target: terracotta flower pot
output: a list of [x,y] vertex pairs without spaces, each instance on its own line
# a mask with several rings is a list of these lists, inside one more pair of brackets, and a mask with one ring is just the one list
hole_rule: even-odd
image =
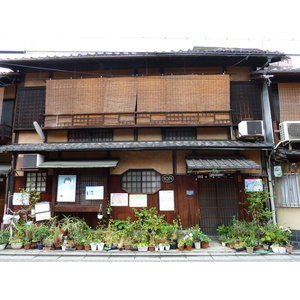
[[186,250],[191,251],[192,249],[192,245],[187,245],[186,248]]
[[202,240],[201,244],[201,248],[204,248],[205,249],[209,247],[209,242],[203,242]]
[[24,244],[24,249],[28,250],[29,249],[31,248],[31,244]]
[[184,249],[184,245],[182,246],[178,246],[179,251],[183,251]]

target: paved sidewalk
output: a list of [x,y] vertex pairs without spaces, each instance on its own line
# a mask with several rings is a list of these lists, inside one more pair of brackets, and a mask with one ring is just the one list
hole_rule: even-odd
[[185,250],[184,251],[174,250],[153,252],[147,251],[143,252],[139,251],[112,250],[106,251],[91,251],[77,250],[73,251],[51,250],[40,250],[36,249],[26,250],[23,249],[17,250],[7,248],[0,251],[0,262],[26,261],[35,262],[47,262],[51,261],[60,262],[66,262],[70,261],[75,262],[171,262],[244,262],[250,261],[263,262],[300,262],[300,251],[296,250],[291,254],[283,253],[285,254],[273,253],[263,254],[257,253],[249,254],[244,251],[238,252],[227,247],[223,247],[218,241],[212,240],[209,248],[189,251]]

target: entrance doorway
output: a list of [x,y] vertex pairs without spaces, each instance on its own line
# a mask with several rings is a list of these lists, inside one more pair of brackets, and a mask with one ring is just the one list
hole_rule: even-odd
[[6,187],[6,178],[2,177],[0,177],[0,221],[1,219],[0,224],[1,224],[3,219],[5,203]]
[[200,227],[206,234],[215,236],[217,233],[216,231],[217,227],[223,224],[225,225],[229,225],[234,215],[238,218],[238,186],[236,176],[232,175],[229,175],[225,177],[215,178],[211,178],[207,175],[203,175],[203,178],[198,179],[199,198],[200,212]]

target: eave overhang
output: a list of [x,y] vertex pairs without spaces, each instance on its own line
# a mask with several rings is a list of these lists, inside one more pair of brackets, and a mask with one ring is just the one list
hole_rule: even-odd
[[269,150],[273,149],[273,144],[266,142],[233,141],[223,140],[203,140],[199,141],[155,141],[133,142],[118,142],[74,143],[46,143],[24,144],[13,144],[0,146],[0,152],[16,152],[14,153],[41,152],[66,151],[94,151],[117,150],[119,151],[124,150],[188,150],[202,150],[206,149],[229,150]]

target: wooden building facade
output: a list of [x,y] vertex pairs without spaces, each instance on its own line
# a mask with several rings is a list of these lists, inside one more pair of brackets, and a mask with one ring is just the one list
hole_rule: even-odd
[[[1,155],[12,155],[12,168],[7,189],[10,196],[22,189],[31,186],[42,192],[42,201],[51,202],[51,214],[73,214],[85,218],[93,227],[98,223],[97,215],[100,211],[107,218],[107,208],[113,208],[110,217],[114,219],[134,218],[133,208],[156,206],[161,214],[165,214],[168,221],[180,216],[184,228],[198,224],[209,234],[214,234],[217,226],[230,222],[233,216],[246,219],[245,210],[240,204],[245,198],[245,180],[261,179],[267,185],[268,169],[266,162],[267,154],[273,149],[274,143],[268,85],[264,77],[252,75],[253,71],[267,66],[269,62],[280,60],[284,54],[252,49],[195,48],[191,51],[163,53],[98,53],[75,56],[0,61],[0,66],[10,67],[15,73],[10,74],[14,80],[8,88],[15,91],[13,99],[14,109],[12,142],[0,147]],[[243,121],[246,125],[246,132],[240,132]],[[7,206],[14,204],[7,199]]]

